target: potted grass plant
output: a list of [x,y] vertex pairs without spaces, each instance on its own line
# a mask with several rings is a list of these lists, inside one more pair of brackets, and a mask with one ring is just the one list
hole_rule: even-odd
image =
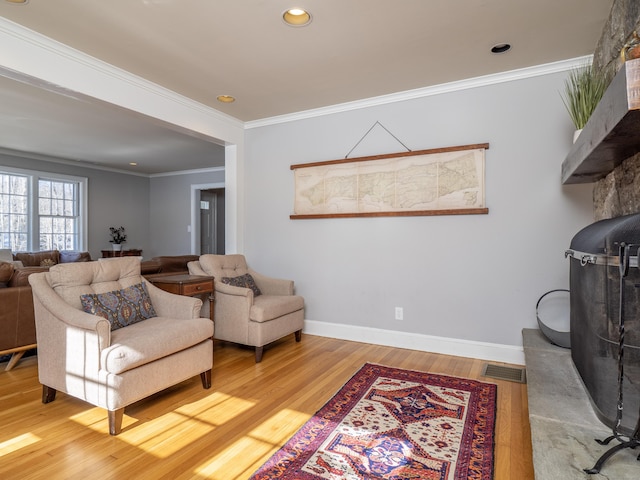
[[565,86],[564,95],[562,96],[563,102],[575,126],[574,143],[601,99],[608,85],[608,80],[607,75],[602,71],[596,69],[590,64],[575,69],[570,72],[569,76],[565,81]]
[[119,227],[110,227],[110,234],[111,238],[110,243],[112,243],[113,251],[120,251],[122,247],[122,243],[126,242],[127,236],[125,232],[125,228],[123,226]]

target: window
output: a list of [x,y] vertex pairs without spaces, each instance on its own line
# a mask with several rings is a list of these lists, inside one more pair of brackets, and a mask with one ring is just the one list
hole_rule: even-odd
[[0,248],[9,248],[13,251],[57,250],[84,250],[86,241],[86,208],[85,204],[87,180],[83,178],[0,167]]
[[28,242],[28,206],[29,202],[28,185],[28,177],[0,173],[0,233],[1,237],[0,246],[3,248],[9,248],[14,251],[26,250]]

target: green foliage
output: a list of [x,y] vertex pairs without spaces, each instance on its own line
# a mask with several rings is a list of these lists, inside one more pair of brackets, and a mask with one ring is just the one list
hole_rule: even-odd
[[119,244],[126,242],[127,236],[125,232],[125,228],[122,226],[117,228],[113,227],[110,227],[110,234],[111,238],[110,242],[112,243]]
[[608,79],[604,72],[595,70],[591,64],[572,70],[568,78],[565,82],[565,90],[563,98],[563,102],[577,130],[582,129],[585,125],[595,109],[603,95],[608,85]]

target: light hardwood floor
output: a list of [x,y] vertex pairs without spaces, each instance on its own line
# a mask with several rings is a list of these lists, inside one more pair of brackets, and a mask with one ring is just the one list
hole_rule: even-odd
[[212,389],[203,390],[198,376],[125,409],[122,434],[109,436],[106,411],[60,393],[54,403],[41,404],[41,387],[37,380],[37,357],[24,358],[12,371],[6,372],[0,363],[0,479],[202,479],[235,480],[246,479],[281,446],[366,362],[477,379],[498,384],[498,399],[495,441],[495,480],[533,480],[532,454],[525,385],[480,376],[485,361],[303,335],[302,343],[295,343],[292,336],[266,349],[262,363],[254,364],[253,350],[216,341]]

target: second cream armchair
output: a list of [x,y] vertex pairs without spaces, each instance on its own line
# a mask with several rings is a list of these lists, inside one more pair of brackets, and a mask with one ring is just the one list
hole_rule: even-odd
[[[294,282],[290,280],[277,279],[265,276],[249,268],[243,255],[221,255],[205,254],[197,261],[188,264],[190,274],[211,276],[215,277],[215,338],[222,340],[255,347],[255,363],[262,361],[264,346],[294,332],[296,341],[300,342],[304,320],[304,298],[294,294]],[[208,316],[209,302],[205,302],[202,315]],[[247,279],[253,289],[248,286],[234,286],[246,284]]]

